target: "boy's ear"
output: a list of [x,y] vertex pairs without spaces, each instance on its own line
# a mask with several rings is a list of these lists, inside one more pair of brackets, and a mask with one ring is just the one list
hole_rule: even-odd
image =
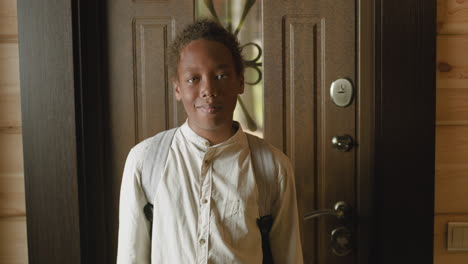
[[173,82],[174,89],[175,93],[175,98],[176,96],[177,101],[180,101],[182,96],[180,91],[180,87],[179,82],[177,78],[173,78],[172,82]]
[[242,73],[240,76],[240,85],[239,94],[243,94],[244,93],[245,83],[244,76]]

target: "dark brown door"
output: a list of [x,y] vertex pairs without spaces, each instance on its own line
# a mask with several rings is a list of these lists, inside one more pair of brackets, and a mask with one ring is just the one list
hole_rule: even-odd
[[[331,2],[326,0],[309,0],[293,1],[275,0],[255,3],[263,7],[263,42],[264,126],[263,134],[266,139],[287,154],[291,159],[296,172],[296,182],[301,220],[305,214],[321,209],[333,208],[336,202],[343,201],[355,208],[355,147],[343,153],[332,147],[332,137],[346,135],[355,138],[356,124],[356,108],[353,100],[348,107],[339,107],[332,102],[329,90],[332,82],[341,78],[349,80],[355,92],[356,67],[355,20],[356,14],[354,1]],[[115,258],[118,223],[118,202],[121,177],[126,156],[130,148],[140,141],[159,132],[181,124],[185,119],[182,107],[175,101],[171,83],[168,79],[166,62],[167,48],[175,34],[181,27],[194,20],[196,11],[192,1],[143,1],[117,0],[108,2],[106,10],[107,54],[107,117],[106,132],[108,140],[105,153],[107,179],[109,188],[107,198],[109,221],[108,237],[111,263]],[[334,229],[346,228],[354,232],[353,221],[337,220],[335,216],[322,216],[301,222],[301,228],[305,263],[355,263],[355,253],[351,251],[343,256],[336,256],[334,245],[344,246],[353,239],[346,236],[339,237],[331,244],[331,233]]]
[[[355,87],[356,65],[356,57],[355,24],[356,10],[354,1],[329,1],[325,0],[303,1],[289,1],[277,0],[264,3],[264,32],[265,64],[264,69],[267,113],[265,117],[265,138],[282,149],[290,157],[295,170],[299,209],[301,217],[316,210],[332,209],[337,202],[344,201],[355,209],[355,147],[345,152],[339,151],[332,146],[332,137],[347,135],[355,140],[356,110],[354,101],[348,107],[339,107],[332,102],[330,95],[330,85],[336,80],[343,78],[349,80]],[[338,256],[334,253],[345,254],[342,248],[333,248],[346,244],[350,238],[345,235],[331,243],[331,234],[333,230],[339,231],[343,228],[353,229],[351,221],[339,221],[334,217],[327,215],[302,222],[302,238],[306,263],[354,263],[355,254],[351,252],[345,256]]]

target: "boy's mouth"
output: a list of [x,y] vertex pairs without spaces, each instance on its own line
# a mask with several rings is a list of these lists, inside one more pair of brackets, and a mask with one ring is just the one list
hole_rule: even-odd
[[210,113],[208,114],[219,112],[222,108],[222,106],[221,105],[209,104],[203,104],[196,107],[196,108],[205,113]]

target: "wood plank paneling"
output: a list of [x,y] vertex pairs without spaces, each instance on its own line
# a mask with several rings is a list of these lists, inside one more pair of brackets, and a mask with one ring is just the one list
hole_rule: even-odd
[[439,35],[437,38],[437,88],[468,88],[468,35],[453,36]]
[[17,12],[16,0],[2,0],[0,3],[0,263],[18,264],[28,263],[28,259],[26,225],[25,198],[23,168],[23,153],[21,129],[21,121],[19,75],[19,68]]
[[453,88],[437,89],[436,118],[437,124],[442,125],[446,124],[449,125],[456,125],[454,124],[463,125],[461,124],[468,125],[468,86],[467,89],[459,89]]
[[18,43],[0,43],[0,129],[4,128],[13,127],[17,128],[21,126],[20,107],[19,76],[19,66]]
[[2,0],[0,3],[0,42],[10,41],[14,40],[16,43],[18,30],[17,23],[17,11],[16,0]]
[[451,264],[466,263],[468,259],[468,252],[459,252],[447,251],[447,222],[468,222],[468,203],[465,190],[468,185],[468,140],[466,136],[468,132],[468,20],[468,0],[437,0],[438,14],[437,19],[438,25],[437,52],[437,105],[436,122],[437,126],[436,143],[435,205],[434,246],[434,264]]
[[19,68],[18,43],[0,43],[0,129],[5,128],[17,128],[21,126],[20,94],[19,81]]
[[456,264],[467,263],[468,255],[468,251],[455,252],[447,250],[447,222],[468,222],[468,214],[463,214],[461,215],[435,215],[434,232],[434,264]]
[[[17,17],[17,9],[16,0],[3,0],[1,1],[0,2],[0,16],[3,17]],[[14,31],[17,32],[17,31],[18,30]]]
[[23,173],[23,159],[22,136],[20,133],[8,133],[9,131],[0,130],[0,173],[11,174]]
[[447,1],[448,0],[437,0],[437,30],[438,34],[442,25],[445,21],[446,19]]
[[4,0],[0,1],[0,16],[7,16],[16,17],[17,11],[17,9],[16,0]]
[[19,64],[18,43],[0,43],[0,85],[19,85]]
[[11,264],[21,264],[28,263],[27,245],[26,226],[26,217],[10,217],[6,218],[0,217],[0,263]]
[[438,0],[438,34],[449,34],[453,35],[455,34],[459,35],[464,34],[468,34],[468,1],[464,0]]
[[436,157],[435,210],[436,213],[468,213],[468,201],[466,193],[466,186],[468,186],[468,126],[438,126],[436,136]]
[[9,217],[26,216],[25,207],[24,182],[24,178],[23,174],[0,174],[0,217]]
[[17,86],[0,86],[0,130],[11,129],[18,131],[20,131],[21,123],[21,107],[19,87]]

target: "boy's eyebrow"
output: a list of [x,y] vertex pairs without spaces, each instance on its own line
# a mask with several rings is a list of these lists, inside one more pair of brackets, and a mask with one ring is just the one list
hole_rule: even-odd
[[219,69],[224,69],[229,68],[232,66],[228,64],[221,64],[216,67]]
[[184,69],[187,71],[195,71],[199,68],[195,67],[188,67]]
[[[216,69],[227,69],[232,67],[232,65],[228,64],[220,64],[218,65],[217,65]],[[197,71],[198,69],[198,67],[194,66],[190,66],[184,69],[187,71]]]

